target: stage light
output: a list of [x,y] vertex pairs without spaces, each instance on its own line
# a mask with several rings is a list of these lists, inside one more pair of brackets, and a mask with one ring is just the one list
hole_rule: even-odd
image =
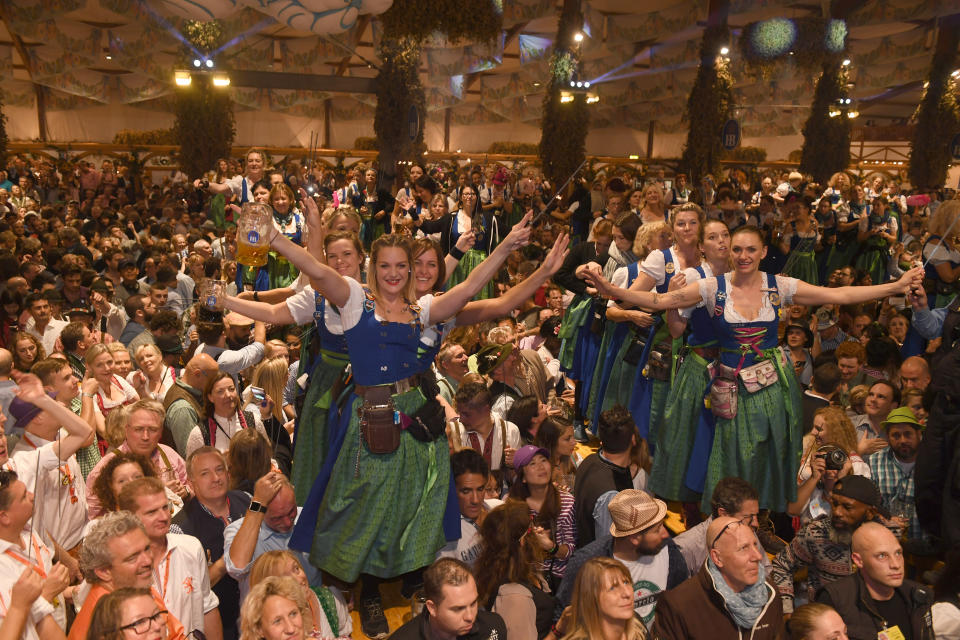
[[194,59],[193,62],[193,66],[197,68],[200,68],[202,64],[201,60],[197,59]]
[[855,109],[850,111],[847,114],[848,118],[853,119],[858,117],[859,116],[859,112]]
[[566,92],[562,92],[560,98],[560,102],[564,104],[572,102],[574,100],[574,96],[571,94]]
[[191,85],[192,79],[190,73],[186,71],[175,71],[175,85],[182,87],[186,87]]
[[637,154],[633,154],[629,155],[629,157],[630,160],[637,160],[639,159],[639,155]]
[[730,50],[727,46],[725,46],[720,49],[720,54],[724,56],[728,55]]
[[574,36],[574,41],[578,43],[582,42],[584,39],[584,34],[581,32],[577,32]]
[[591,82],[587,81],[583,83],[585,88],[589,88],[590,87],[590,83]]
[[206,59],[205,64],[208,69],[212,69],[214,66],[214,61],[211,59]]
[[851,62],[851,60],[849,59],[844,59],[841,65],[845,67],[850,66]]
[[230,79],[228,75],[224,74],[217,74],[213,76],[212,82],[214,86],[223,88],[230,85]]

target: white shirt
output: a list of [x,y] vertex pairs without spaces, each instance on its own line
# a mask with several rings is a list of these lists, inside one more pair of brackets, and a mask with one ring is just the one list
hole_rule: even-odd
[[[37,562],[37,550],[39,550],[39,559],[46,574],[52,569],[52,551],[34,534],[29,542],[22,534],[23,548],[4,540],[0,540],[0,615],[6,616],[11,600],[11,594],[14,585],[27,566],[24,562],[34,566]],[[66,615],[63,600],[59,598],[59,606],[55,607],[41,596],[37,598],[31,606],[20,640],[40,640],[36,627],[46,615],[51,615],[64,630],[66,626]]]
[[[342,326],[344,331],[351,329],[358,324],[362,316],[364,308],[365,294],[362,285],[351,278],[346,278],[350,291],[347,302],[339,309]],[[425,328],[429,326],[430,311],[433,295],[427,294],[417,300],[417,305],[421,308],[420,321]],[[383,320],[382,316],[376,315],[378,320]]]
[[[491,470],[499,470],[502,466],[504,448],[502,434],[505,430],[506,438],[506,445],[515,450],[519,449],[522,444],[518,427],[514,423],[494,416],[491,445],[490,466]],[[457,419],[457,426],[461,443],[466,447],[471,446],[467,428]],[[479,453],[485,454],[485,438],[478,433],[477,437],[480,443]]]
[[35,530],[57,542],[65,549],[72,549],[82,541],[82,530],[88,519],[86,486],[78,463],[74,454],[61,463],[54,451],[54,443],[45,440],[34,434],[24,433],[13,451],[11,469],[16,471],[19,478],[35,496],[34,523]]
[[648,629],[653,622],[657,594],[666,590],[669,567],[669,550],[665,544],[656,555],[643,555],[634,561],[615,558],[626,566],[630,573],[633,585],[635,612],[643,621]]
[[[306,285],[301,291],[286,299],[285,303],[295,323],[299,325],[305,325],[314,323],[314,315],[316,311],[316,292],[310,285]],[[324,324],[331,333],[338,335],[343,335],[343,328],[340,316],[324,298]]]
[[40,340],[48,356],[55,351],[56,342],[59,337],[61,332],[68,322],[51,318],[48,322],[42,334],[37,329],[35,320],[32,316],[27,320],[24,330]]
[[218,597],[211,589],[205,551],[198,539],[192,536],[167,533],[167,551],[154,570],[153,585],[163,599],[169,610],[182,624],[188,634],[194,630],[204,631],[204,614],[218,607],[219,603]]

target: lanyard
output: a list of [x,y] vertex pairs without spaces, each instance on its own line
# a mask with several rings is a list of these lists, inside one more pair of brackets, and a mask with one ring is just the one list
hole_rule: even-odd
[[[170,568],[170,556],[173,550],[169,548],[163,560],[159,563],[155,572],[155,577],[161,598],[165,599],[168,585]],[[164,577],[162,585],[162,589],[159,583],[159,568],[160,564],[165,564],[164,573]]]
[[16,553],[9,547],[4,553],[18,562],[33,569],[41,578],[46,579],[47,575],[41,559],[39,546],[35,537],[32,537],[32,544],[37,560],[35,564],[24,558],[20,555]]
[[[65,460],[58,468],[60,475],[60,485],[68,487],[71,503],[76,504],[79,499],[76,494],[76,490],[74,484],[74,475],[70,469],[68,464]],[[37,445],[29,437],[26,432],[21,439],[33,449],[38,449]]]

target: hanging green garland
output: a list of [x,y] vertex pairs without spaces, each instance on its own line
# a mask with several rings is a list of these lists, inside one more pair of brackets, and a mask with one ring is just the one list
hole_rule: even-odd
[[701,61],[696,79],[688,100],[685,116],[689,124],[688,137],[681,156],[680,168],[689,175],[695,185],[704,175],[718,173],[723,152],[721,130],[733,106],[733,84],[727,59],[719,55],[719,50],[729,42],[729,32],[726,26],[716,26],[705,29],[700,51]]
[[750,23],[743,27],[737,43],[739,55],[749,70],[764,76],[777,64],[788,61],[804,69],[820,69],[842,56],[847,46],[848,28],[844,20],[813,17],[798,19],[776,18]]
[[6,166],[6,160],[7,156],[9,139],[6,130],[6,125],[7,119],[2,110],[3,107],[2,92],[0,92],[0,166]]
[[912,141],[908,171],[909,180],[915,187],[923,188],[939,187],[945,183],[951,158],[950,142],[960,130],[960,110],[956,95],[958,86],[951,74],[955,67],[960,30],[941,26],[938,37],[949,39],[944,43],[938,42],[932,61],[927,83],[922,99],[914,116],[916,124]]
[[847,168],[850,159],[851,122],[846,110],[837,109],[838,100],[846,96],[847,72],[839,62],[835,61],[825,65],[816,87],[810,114],[802,130],[804,138],[800,166],[800,172],[811,174],[816,182],[824,185],[832,175]]
[[[189,87],[178,87],[175,95],[173,136],[180,148],[179,159],[183,171],[191,178],[197,178],[216,165],[218,159],[229,156],[236,133],[233,103],[228,89],[214,87],[208,74],[195,74]],[[196,50],[207,56],[223,43],[223,30],[218,21],[204,22],[187,20],[183,29],[184,34]],[[192,59],[197,53],[184,46],[180,53],[180,64],[182,68],[191,68]]]
[[379,17],[383,25],[385,38],[408,38],[421,42],[439,33],[450,43],[465,41],[493,44],[502,32],[502,3],[498,0],[396,0],[388,10]]
[[573,38],[583,25],[583,15],[578,2],[566,0],[561,14],[556,42],[550,61],[550,77],[543,105],[541,125],[542,131],[539,147],[539,153],[544,174],[552,184],[559,186],[574,172],[584,159],[589,121],[589,116],[585,93],[580,92],[569,94],[573,99],[562,103],[562,91],[568,88],[579,66],[579,48]]

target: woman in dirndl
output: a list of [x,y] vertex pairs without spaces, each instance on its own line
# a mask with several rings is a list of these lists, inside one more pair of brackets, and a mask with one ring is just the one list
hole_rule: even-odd
[[405,576],[404,592],[417,587],[414,576],[432,561],[444,541],[444,513],[448,502],[449,456],[435,378],[420,355],[424,331],[454,315],[494,275],[508,253],[528,242],[530,230],[524,225],[515,226],[489,263],[479,265],[465,282],[440,296],[427,295],[415,300],[411,240],[395,233],[383,236],[373,243],[368,289],[351,278],[346,278],[279,234],[272,239],[271,246],[285,255],[307,274],[317,288],[337,309],[346,339],[355,385],[343,411],[351,417],[321,498],[315,521],[297,523],[308,530],[315,528],[310,558],[314,565],[347,583],[362,578],[359,608],[365,634],[375,638],[389,633],[378,588],[381,580]]
[[[686,347],[672,387],[672,392],[664,413],[664,424],[670,426],[660,431],[649,484],[650,490],[667,499],[688,502],[698,501],[704,486],[706,471],[714,436],[714,417],[704,404],[710,385],[711,375],[708,368],[718,355],[718,342],[705,307],[698,305],[692,309],[667,311],[667,321],[672,335],[678,337],[686,333]],[[677,290],[686,285],[718,273],[726,273],[730,266],[730,233],[724,222],[717,220],[706,221],[701,247],[704,259],[700,266],[686,269],[671,281],[670,290]]]
[[862,249],[855,266],[859,269],[870,274],[871,282],[879,284],[886,281],[888,263],[890,259],[890,248],[897,243],[899,226],[896,217],[891,215],[886,198],[882,196],[875,196],[865,216],[861,217],[858,233],[858,239],[861,243]]
[[815,250],[819,282],[828,283],[830,274],[826,272],[827,264],[827,259],[833,246],[837,240],[837,214],[833,207],[829,198],[825,196],[817,200],[814,216],[815,223],[821,237]]
[[815,252],[819,239],[818,231],[811,213],[813,199],[809,196],[797,196],[791,200],[787,206],[792,212],[792,219],[781,241],[781,248],[788,256],[781,272],[785,275],[802,280],[813,285],[819,285],[819,280]]
[[[500,241],[500,226],[504,223],[502,209],[483,210],[480,204],[477,189],[471,185],[465,185],[460,192],[460,207],[457,212],[451,214],[447,224],[443,225],[449,238],[448,244],[456,245],[461,234],[472,231],[475,238],[474,247],[467,251],[449,277],[446,287],[451,288],[464,281],[474,268],[490,255]],[[474,299],[480,300],[493,297],[493,282],[486,284]],[[432,228],[423,230],[430,233],[437,231]]]
[[831,274],[837,269],[853,264],[860,250],[860,244],[857,237],[861,218],[865,211],[866,207],[863,188],[858,185],[848,188],[849,198],[845,200],[837,193],[830,193],[831,198],[838,197],[837,203],[834,207],[837,214],[837,240],[831,248],[827,260],[826,274]]
[[610,286],[595,269],[587,278],[605,295],[655,309],[675,309],[704,304],[720,346],[716,377],[710,391],[711,408],[716,418],[715,435],[708,464],[701,508],[707,512],[713,488],[721,478],[735,476],[745,479],[760,491],[760,507],[781,510],[796,499],[796,474],[800,461],[802,430],[801,397],[796,377],[777,345],[777,330],[781,308],[785,305],[853,304],[916,290],[922,283],[922,270],[914,267],[898,281],[881,285],[828,288],[814,286],[786,276],[776,276],[759,271],[759,264],[767,252],[760,231],[747,225],[732,234],[733,271],[701,280],[666,294],[630,291]]
[[928,305],[930,309],[947,306],[960,290],[958,284],[960,277],[960,200],[950,200],[941,204],[932,215],[928,226],[929,236],[925,242],[922,250],[923,260],[926,268],[924,285],[928,296]]
[[[645,348],[636,369],[633,392],[628,407],[640,434],[647,442],[654,455],[670,390],[673,367],[673,357],[680,345],[680,341],[674,341],[661,314],[651,336],[646,342]],[[701,262],[700,244],[706,216],[700,206],[694,203],[688,203],[679,207],[672,216],[670,221],[674,234],[674,244],[668,249],[653,252],[641,263],[638,276],[630,288],[631,291],[648,291],[655,287],[658,292],[665,293],[668,289],[672,278],[686,269],[699,266]]]

